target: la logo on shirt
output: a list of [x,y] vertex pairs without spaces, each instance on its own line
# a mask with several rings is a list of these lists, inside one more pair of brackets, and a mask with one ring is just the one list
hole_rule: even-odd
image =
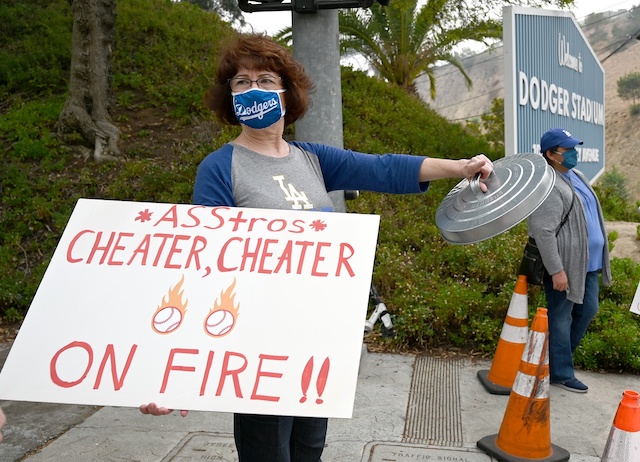
[[290,182],[285,186],[284,179],[284,175],[280,175],[272,177],[279,185],[282,190],[285,194],[286,201],[291,202],[293,210],[308,210],[313,209],[313,204],[309,202],[308,198],[304,192],[299,192]]

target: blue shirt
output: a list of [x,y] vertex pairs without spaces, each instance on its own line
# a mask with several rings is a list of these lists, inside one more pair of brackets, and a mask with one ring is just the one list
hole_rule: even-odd
[[568,173],[568,179],[573,185],[578,197],[581,201],[583,206],[587,228],[589,248],[589,258],[587,266],[587,271],[589,272],[601,270],[603,265],[603,247],[605,244],[605,237],[601,227],[596,198],[587,185],[571,170]]

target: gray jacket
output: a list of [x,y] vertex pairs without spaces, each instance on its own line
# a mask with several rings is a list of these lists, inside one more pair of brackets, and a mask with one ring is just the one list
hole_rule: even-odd
[[[544,265],[549,274],[553,275],[564,269],[567,275],[568,281],[567,299],[575,303],[582,303],[585,289],[585,278],[589,257],[587,227],[582,201],[576,196],[575,201],[568,218],[556,237],[556,232],[562,220],[569,210],[574,193],[573,188],[564,176],[552,169],[556,179],[555,184],[550,194],[540,206],[527,218],[528,232],[529,236],[534,238],[541,254]],[[609,257],[608,240],[601,207],[596,195],[599,217],[605,240],[603,256],[602,281],[603,285],[609,286],[611,281],[611,274]],[[573,170],[584,182],[595,195],[586,177],[579,171]]]

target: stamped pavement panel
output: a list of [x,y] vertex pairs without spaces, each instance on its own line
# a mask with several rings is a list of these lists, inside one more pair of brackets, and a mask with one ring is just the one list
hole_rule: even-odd
[[193,432],[184,437],[169,454],[162,459],[162,462],[191,462],[206,461],[229,462],[238,462],[233,436],[226,434],[203,432]]
[[424,446],[401,443],[387,443],[373,442],[366,445],[364,454],[361,462],[395,462],[418,461],[443,462],[491,462],[493,459],[488,455],[475,448],[451,448]]

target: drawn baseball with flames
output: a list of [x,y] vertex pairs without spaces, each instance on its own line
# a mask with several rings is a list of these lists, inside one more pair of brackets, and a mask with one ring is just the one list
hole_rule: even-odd
[[[162,298],[162,302],[157,308],[152,318],[152,327],[155,332],[162,335],[170,334],[181,326],[187,311],[188,300],[183,300],[183,293],[182,286],[184,282],[184,274],[179,283],[169,289],[168,294]],[[204,331],[210,336],[219,338],[227,335],[234,329],[239,312],[239,304],[234,304],[235,294],[234,290],[236,283],[235,277],[233,283],[225,290],[220,292],[220,297],[215,301],[214,305],[205,318],[203,324]]]
[[239,304],[234,306],[235,293],[233,291],[237,282],[234,277],[233,283],[224,291],[221,291],[220,298],[215,301],[214,306],[209,312],[205,319],[203,326],[206,333],[213,337],[223,337],[230,333],[233,329],[237,318],[239,314]]
[[158,307],[152,318],[152,327],[155,332],[163,335],[168,334],[176,330],[182,323],[187,310],[188,300],[183,303],[182,298],[183,292],[182,287],[184,280],[184,274],[179,283],[169,290],[167,296],[163,297],[162,302]]

